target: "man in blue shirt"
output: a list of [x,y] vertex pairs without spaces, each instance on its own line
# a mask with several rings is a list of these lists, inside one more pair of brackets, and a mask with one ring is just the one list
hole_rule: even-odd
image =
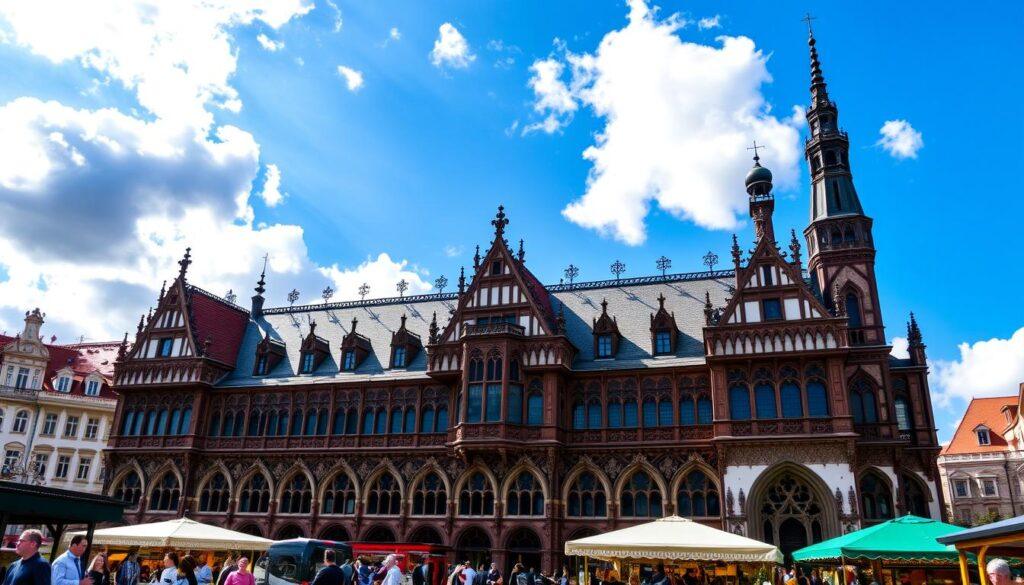
[[88,546],[88,541],[84,535],[76,535],[71,540],[68,550],[54,561],[52,568],[51,585],[93,585],[92,580],[88,575],[85,563],[81,558]]
[[37,530],[31,529],[23,532],[16,545],[15,552],[20,558],[9,567],[3,581],[3,585],[51,585],[51,572],[49,564],[39,555],[39,549],[42,543],[42,533]]

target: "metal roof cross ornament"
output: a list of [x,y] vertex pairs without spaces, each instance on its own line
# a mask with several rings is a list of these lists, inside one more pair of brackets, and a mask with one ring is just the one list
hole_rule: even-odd
[[404,292],[408,289],[409,283],[403,278],[397,283],[396,288],[399,293],[400,297],[404,297]]
[[504,230],[509,222],[505,214],[503,205],[499,205],[495,219],[491,221],[492,224],[495,228],[495,234],[497,239],[503,239]]
[[237,296],[234,292],[233,294],[233,289],[228,289],[230,290],[226,293],[224,298],[231,304],[236,304]]
[[578,267],[573,264],[569,264],[564,270],[565,278],[569,280],[570,285],[573,284],[574,279],[579,275],[580,271]]
[[703,264],[708,267],[709,271],[713,271],[715,266],[719,261],[719,257],[710,250],[703,258]]
[[626,265],[617,259],[610,267],[611,273],[615,275],[615,279],[618,281],[620,279],[620,275],[626,271]]
[[365,300],[366,296],[370,290],[370,288],[368,284],[364,282],[363,284],[358,287],[358,293],[360,296],[361,300]]
[[290,306],[294,304],[299,298],[300,294],[297,289],[293,289],[292,291],[288,293],[287,298]]
[[328,286],[324,288],[321,294],[325,304],[328,302],[335,292],[332,287],[328,285]]
[[192,262],[190,252],[191,248],[187,247],[184,255],[182,259],[178,263],[180,267],[179,276],[183,280],[189,266]]
[[661,271],[663,279],[666,275],[666,271],[671,268],[672,264],[672,260],[663,255],[656,260],[656,265],[657,269]]
[[448,283],[448,279],[444,275],[440,275],[434,282],[435,287],[440,295],[444,290]]
[[801,20],[806,23],[808,28],[809,34],[813,35],[812,21],[818,18],[814,17],[809,13],[805,13],[805,16]]
[[758,145],[755,139],[752,147],[748,147],[747,150],[754,150],[754,156],[753,160],[759,164],[759,158],[758,149],[763,149],[767,148],[763,145]]

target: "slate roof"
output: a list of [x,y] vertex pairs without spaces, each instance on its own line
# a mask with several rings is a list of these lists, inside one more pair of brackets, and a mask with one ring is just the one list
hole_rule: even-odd
[[[1016,407],[1018,396],[1001,397],[974,398],[969,405],[950,443],[942,450],[941,455],[952,455],[972,453],[998,452],[1008,450],[1008,444],[1002,433],[1007,427],[1006,418],[1002,411],[1005,406]],[[991,444],[986,446],[979,445],[975,431],[979,425],[983,425],[989,429],[990,440]]]
[[[220,382],[220,386],[250,386],[322,382],[424,379],[426,367],[426,350],[419,351],[406,369],[388,369],[392,333],[398,330],[402,314],[408,315],[407,329],[427,341],[432,313],[437,312],[439,327],[444,328],[457,304],[456,294],[447,293],[403,298],[382,299],[267,309],[258,320],[249,320],[240,344],[235,370]],[[685,274],[587,283],[545,286],[555,315],[563,304],[567,334],[579,352],[572,367],[579,371],[692,365],[704,363],[703,339],[705,290],[710,292],[712,305],[723,307],[734,279],[731,270],[712,273]],[[665,309],[674,313],[680,333],[676,355],[652,357],[650,315],[658,311],[658,296],[662,294],[666,297]],[[616,359],[594,360],[592,322],[601,313],[601,300],[607,298],[609,315],[616,317],[622,337]],[[353,317],[358,319],[357,332],[370,340],[373,352],[354,372],[339,372],[341,341],[350,330]],[[330,356],[310,375],[296,375],[302,339],[308,334],[311,319],[317,323],[316,334],[329,342]],[[266,332],[286,345],[287,355],[268,376],[252,377],[257,346]]]

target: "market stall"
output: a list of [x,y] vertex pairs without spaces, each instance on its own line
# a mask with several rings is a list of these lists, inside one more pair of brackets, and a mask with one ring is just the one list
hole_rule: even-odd
[[989,582],[986,567],[988,560],[998,556],[1010,560],[1011,564],[1024,558],[1024,515],[964,530],[962,529],[939,538],[937,542],[956,548],[963,583],[970,583],[969,555],[976,555],[978,580],[974,582],[985,585]]
[[[162,557],[166,551],[175,551],[182,554],[192,551],[205,557],[210,566],[216,566],[228,551],[238,551],[249,555],[255,561],[256,552],[266,550],[274,542],[268,539],[197,522],[186,517],[162,522],[100,529],[93,532],[91,547],[108,551],[109,561],[116,563],[123,559],[124,553],[130,550],[137,550],[144,575],[162,568]],[[64,549],[72,536],[85,532],[71,532],[64,537]]]
[[895,585],[902,582],[923,583],[958,583],[960,575],[957,568],[959,560],[958,553],[953,547],[937,542],[937,538],[960,531],[960,527],[917,516],[907,515],[797,550],[792,554],[795,562],[819,567],[828,572],[838,573],[833,581],[843,584],[852,581],[852,576],[859,572],[883,585]]
[[[783,556],[777,547],[676,516],[670,516],[651,522],[581,539],[565,542],[565,554],[584,557],[584,570],[580,585],[588,585],[593,573],[599,572],[599,579],[606,582],[639,583],[645,574],[653,574],[663,568],[667,576],[682,580],[688,573],[694,577],[721,577],[723,583],[740,583],[750,581],[755,574],[770,575],[776,565],[782,562]],[[592,571],[591,560],[596,561],[597,569]]]

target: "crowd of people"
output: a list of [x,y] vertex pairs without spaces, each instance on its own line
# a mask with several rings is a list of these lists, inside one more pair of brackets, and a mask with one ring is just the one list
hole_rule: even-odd
[[463,563],[450,566],[446,585],[569,585],[569,570],[564,566],[559,574],[546,575],[532,567],[526,567],[521,563],[515,564],[506,581],[494,562],[488,566],[484,563],[479,563],[475,569],[469,560]]
[[0,567],[0,583],[6,585],[255,585],[248,557],[237,553],[229,553],[222,567],[211,567],[206,556],[189,554],[181,556],[174,552],[167,552],[162,559],[163,568],[151,570],[140,563],[137,550],[129,551],[122,561],[112,563],[105,552],[97,552],[87,564],[83,557],[89,546],[87,538],[81,535],[72,536],[67,550],[50,564],[39,553],[44,537],[40,530],[29,529],[21,534],[15,546],[15,553],[19,558],[8,567]]

